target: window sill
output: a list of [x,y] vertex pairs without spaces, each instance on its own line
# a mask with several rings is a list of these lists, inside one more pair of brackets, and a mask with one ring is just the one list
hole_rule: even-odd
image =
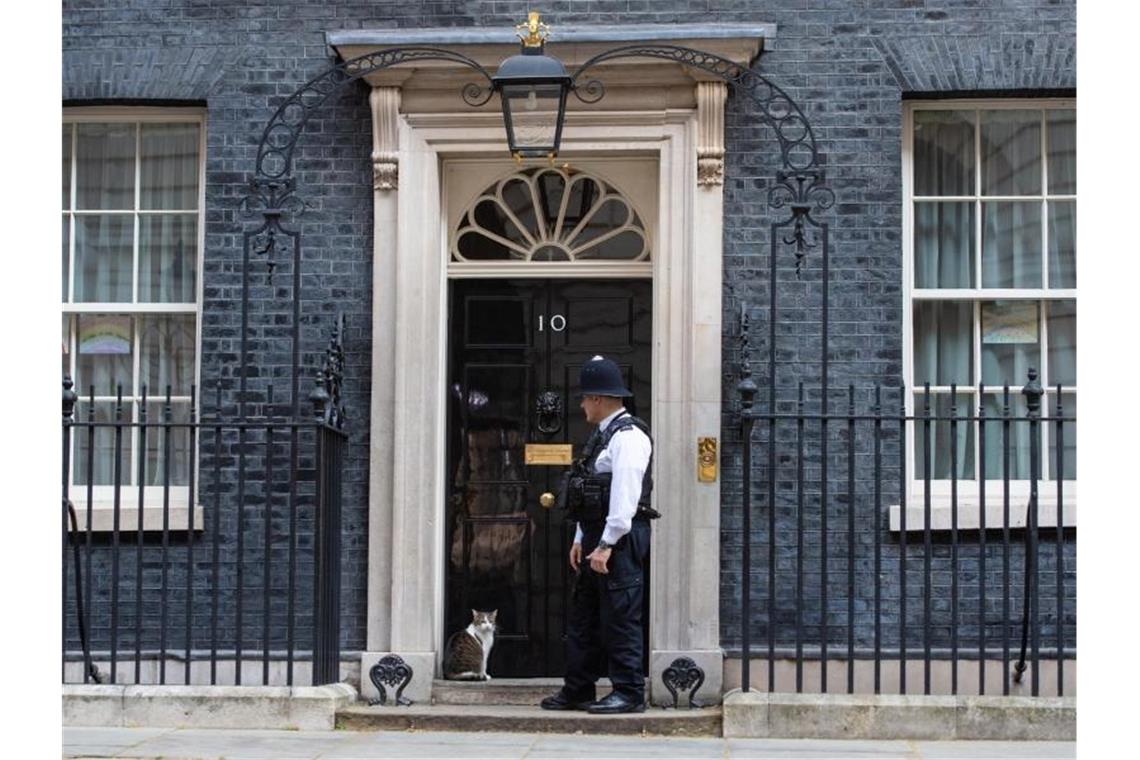
[[[96,501],[91,510],[92,533],[111,533],[114,529],[114,505]],[[171,505],[167,509],[169,531],[185,533],[190,520],[189,509],[186,504]],[[119,534],[138,533],[138,505],[120,505],[119,514]],[[163,506],[159,505],[143,505],[143,532],[161,532],[163,527]],[[87,518],[86,503],[75,503],[77,525],[81,534],[86,532]],[[199,504],[193,507],[193,524],[195,532],[204,529],[204,511]]]
[[[959,531],[975,531],[979,528],[981,513],[978,497],[959,497],[957,515],[957,526]],[[952,507],[949,497],[932,497],[930,531],[951,531]],[[1039,528],[1055,528],[1057,521],[1057,503],[1055,494],[1048,496],[1039,493],[1037,523]],[[916,493],[907,506],[906,533],[925,531],[923,496]],[[1028,496],[1024,494],[1010,494],[1009,528],[1014,529],[1026,528]],[[1004,528],[1004,502],[1000,493],[996,498],[987,494],[986,502],[985,523],[987,530]],[[1062,528],[1076,528],[1076,498],[1075,493],[1070,500],[1066,494],[1062,507]],[[889,531],[900,532],[900,505],[894,504],[889,507]]]

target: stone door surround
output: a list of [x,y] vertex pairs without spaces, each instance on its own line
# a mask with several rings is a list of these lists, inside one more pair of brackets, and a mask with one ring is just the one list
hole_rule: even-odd
[[[370,457],[367,642],[361,665],[362,694],[373,695],[367,669],[387,653],[400,654],[416,673],[404,695],[418,701],[428,700],[446,632],[442,630],[444,549],[447,249],[444,190],[445,162],[504,157],[506,144],[497,97],[480,109],[469,108],[459,96],[470,72],[448,64],[422,63],[368,74],[372,89],[374,196],[373,340]],[[657,163],[656,224],[653,258],[653,412],[655,440],[655,483],[666,517],[654,524],[649,648],[652,701],[669,700],[660,674],[676,657],[689,656],[705,669],[704,700],[720,698],[723,660],[719,636],[720,482],[697,482],[698,437],[720,437],[723,189],[723,110],[726,86],[670,62],[634,60],[598,68],[608,96],[588,107],[570,99],[561,157],[601,166],[635,158]],[[555,28],[548,49],[571,69],[595,53],[623,44],[651,42],[687,45],[748,65],[774,30],[773,25],[654,26]],[[433,45],[463,52],[491,70],[517,48],[511,30],[330,31],[328,41],[346,59],[394,45]]]

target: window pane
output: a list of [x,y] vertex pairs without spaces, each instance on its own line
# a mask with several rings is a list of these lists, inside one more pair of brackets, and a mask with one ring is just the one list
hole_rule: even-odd
[[1041,203],[1034,202],[992,202],[983,204],[982,253],[982,288],[1042,288],[1041,257]]
[[198,204],[198,172],[199,128],[197,124],[147,124],[141,126],[140,143],[140,207],[144,209],[196,209]]
[[1041,110],[1001,110],[982,112],[980,141],[983,168],[982,191],[983,195],[1039,195],[1042,189],[1041,144]]
[[[71,316],[65,314],[62,318],[62,375],[71,376],[74,382],[74,369],[71,365]],[[76,385],[72,390],[78,394],[81,389]]]
[[1076,385],[1076,301],[1068,300],[1047,303],[1048,335],[1049,385],[1053,386],[1059,383],[1063,385]]
[[948,202],[930,203],[915,203],[914,245],[915,255],[915,286],[921,288],[970,288],[974,286],[975,237],[974,232],[975,206],[974,202]]
[[948,385],[952,383],[970,386],[973,382],[972,351],[973,321],[973,304],[969,302],[916,302],[914,306],[914,382],[917,387],[929,381],[932,385]]
[[[168,460],[170,464],[170,486],[185,486],[189,484],[189,430],[185,427],[169,429],[169,453],[167,453],[167,429],[150,427],[147,432],[145,481],[148,486],[164,486]],[[189,403],[172,402],[170,423],[184,423],[189,421],[190,417]],[[152,424],[166,421],[164,408],[165,403],[147,403],[147,421]]]
[[[915,476],[922,480],[925,476],[925,454],[927,436],[931,443],[931,480],[949,480],[952,476],[952,460],[956,456],[956,472],[959,479],[974,478],[974,435],[973,426],[967,419],[953,424],[949,419],[926,422],[919,418],[914,424],[915,456]],[[972,413],[972,394],[958,394],[953,397],[948,394],[931,394],[929,414],[933,417],[967,416]],[[915,400],[915,416],[920,418],[926,415],[925,394],[917,393]],[[952,409],[952,398],[956,398],[957,410]]]
[[1075,250],[1076,246],[1076,223],[1075,202],[1053,201],[1048,203],[1049,267],[1049,288],[1076,288]]
[[1075,110],[1064,109],[1046,111],[1047,125],[1049,190],[1050,194],[1076,194],[1076,123]]
[[61,269],[62,277],[62,299],[65,303],[68,298],[68,287],[70,278],[69,257],[70,217],[65,214],[62,221],[62,265]]
[[1027,381],[1029,367],[1040,369],[1039,307],[1037,302],[1014,301],[981,302],[981,346],[982,382],[987,385],[1021,385]]
[[140,378],[147,384],[149,396],[162,397],[168,384],[172,386],[172,394],[178,396],[188,396],[194,380],[195,356],[195,315],[151,315],[140,317]]
[[76,269],[75,302],[128,302],[132,301],[133,223],[132,215],[93,215],[76,217],[75,265]]
[[[90,432],[92,428],[78,427],[73,430],[75,449],[73,483],[86,486],[90,467],[90,480],[93,485],[114,485],[116,481],[114,466],[114,452],[119,451],[120,471],[118,481],[119,485],[127,486],[134,482],[130,466],[130,457],[133,429],[129,424],[125,424],[118,430],[118,446],[116,446],[116,429],[111,426],[99,426],[94,429],[94,436]],[[116,401],[94,403],[94,422],[115,422]],[[79,400],[76,409],[76,422],[88,422],[92,406],[87,400]],[[122,422],[130,424],[132,417],[132,403],[124,400],[122,407]],[[123,503],[129,503],[127,495],[123,493]],[[93,462],[90,453],[93,445],[94,451]]]
[[64,125],[62,131],[62,209],[70,209],[71,195],[71,175],[72,141],[72,125]]
[[139,302],[188,303],[196,301],[197,220],[195,215],[139,215]]
[[[1003,393],[986,393],[985,398],[985,476],[987,480],[1000,480],[1004,479],[1006,456],[1008,451],[1009,480],[1026,480],[1030,476],[1029,447],[1030,438],[1029,423],[1026,419],[1010,419],[1008,423],[1003,422],[1005,403]],[[1027,414],[1027,407],[1019,386],[1010,388],[1008,410],[1011,418],[1024,418]],[[1011,510],[1015,504],[1011,498]],[[1040,442],[1037,449],[1040,453]],[[1024,509],[1024,504],[1019,508]]]
[[81,209],[130,209],[134,207],[134,182],[135,128],[134,124],[113,123],[109,124],[77,124],[77,164],[76,168],[77,198],[77,207]]
[[974,169],[975,148],[973,111],[915,111],[914,133],[915,195],[975,195]]
[[[1077,424],[1075,420],[1059,423],[1055,420],[1048,422],[1050,439],[1049,464],[1050,479],[1056,480],[1058,440],[1058,427],[1062,428],[1060,439],[1062,454],[1063,480],[1076,480],[1076,458]],[[1062,397],[1061,417],[1077,418],[1077,394],[1064,393]],[[1045,396],[1049,406],[1042,412],[1047,416],[1057,417],[1056,393]]]
[[90,386],[94,384],[96,395],[115,395],[117,384],[122,383],[125,396],[133,393],[133,373],[132,318],[126,315],[85,314],[77,316],[77,368],[76,387],[81,394],[86,394]]

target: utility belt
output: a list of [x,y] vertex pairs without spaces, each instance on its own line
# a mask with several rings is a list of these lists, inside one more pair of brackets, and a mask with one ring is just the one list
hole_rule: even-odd
[[[608,515],[611,487],[612,473],[580,474],[572,470],[563,475],[556,503],[558,507],[566,509],[568,518],[584,525],[604,522]],[[639,503],[634,518],[657,519],[662,515],[646,503]]]

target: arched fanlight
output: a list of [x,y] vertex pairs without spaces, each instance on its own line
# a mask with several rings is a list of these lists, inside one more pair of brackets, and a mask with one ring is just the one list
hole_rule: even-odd
[[500,95],[509,149],[515,157],[555,157],[559,148],[568,92],[572,87],[572,80],[561,61],[546,55],[544,49],[548,27],[540,21],[538,12],[530,12],[528,22],[517,27],[521,41],[521,53],[504,60],[492,80],[493,87]]

